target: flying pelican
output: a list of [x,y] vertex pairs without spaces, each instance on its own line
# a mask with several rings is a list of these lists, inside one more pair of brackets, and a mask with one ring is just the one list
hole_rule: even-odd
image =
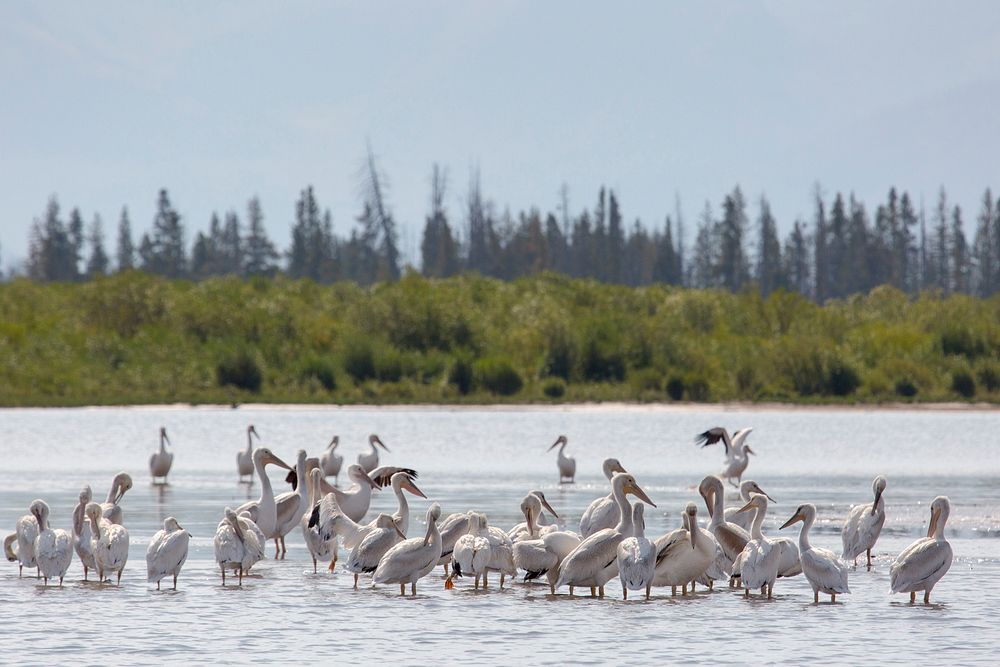
[[73,513],[73,533],[75,550],[80,559],[84,569],[84,581],[88,581],[88,574],[90,570],[96,571],[97,567],[91,547],[92,533],[90,523],[86,516],[86,505],[92,501],[92,493],[90,485],[85,485],[79,495],[79,501]]
[[[733,562],[743,550],[750,538],[749,532],[725,520],[724,484],[717,476],[706,476],[699,486],[699,491],[705,502],[710,518],[708,529],[714,536],[723,554],[723,570],[728,573],[732,572]],[[730,578],[730,587],[734,586],[734,581]]]
[[[331,512],[335,506],[340,512],[355,522],[360,521],[368,511],[371,500],[372,490],[378,488],[377,484],[365,471],[360,465],[354,464],[348,466],[347,473],[348,477],[354,484],[346,491],[331,487],[319,504]],[[326,521],[326,517],[321,517],[321,521]]]
[[227,568],[235,571],[239,577],[239,585],[242,586],[242,579],[245,573],[249,571],[250,567],[264,557],[264,542],[260,540],[256,527],[249,518],[239,516],[231,508],[225,507],[223,520],[219,523],[213,540],[215,559],[221,570],[223,587]]
[[320,465],[324,476],[334,476],[336,485],[339,478],[339,474],[343,463],[343,456],[339,455],[335,451],[339,444],[339,436],[334,434],[326,450],[320,455]]
[[910,603],[915,603],[916,591],[924,590],[924,603],[929,604],[931,590],[950,568],[953,558],[952,548],[944,536],[945,526],[950,513],[950,500],[944,496],[938,496],[931,502],[931,515],[926,537],[914,542],[900,553],[890,568],[891,592],[910,592]]
[[361,573],[371,573],[375,571],[386,552],[397,543],[407,538],[400,528],[397,518],[381,512],[372,523],[372,527],[354,547],[349,555],[347,563],[347,569],[354,574],[354,588],[357,588],[358,578]]
[[717,554],[716,544],[710,533],[699,527],[697,521],[697,506],[692,502],[687,502],[683,516],[683,527],[674,530],[656,539],[655,576],[652,581],[653,586],[671,586],[672,595],[676,595],[676,587],[681,586],[683,595],[688,594],[687,586],[703,575],[715,561]]
[[819,592],[831,595],[831,602],[836,602],[836,594],[850,593],[848,582],[848,571],[832,551],[823,548],[811,547],[808,537],[809,531],[815,521],[816,509],[813,504],[808,503],[799,506],[795,513],[780,528],[784,529],[799,521],[803,521],[798,540],[799,557],[804,575],[814,590],[814,602],[819,603]]
[[[35,551],[35,541],[39,532],[39,526],[36,517],[29,506],[29,513],[20,517],[15,524],[15,533],[8,535],[4,541],[4,549],[7,559],[12,562],[19,561],[19,577],[22,576],[23,567],[36,567],[36,578],[40,577]],[[16,552],[11,548],[16,541],[17,547]]]
[[270,480],[266,472],[266,465],[273,464],[288,470],[292,469],[267,448],[261,447],[254,450],[252,457],[255,471],[261,482],[261,495],[259,499],[245,503],[236,509],[237,514],[245,511],[249,513],[251,519],[263,533],[266,539],[274,538],[277,534],[277,514],[275,500]]
[[[329,571],[333,571],[337,560],[336,556],[337,546],[336,538],[322,539],[318,526],[309,527],[311,511],[306,513],[301,517],[300,522],[303,533],[304,540],[311,555],[314,567],[314,573],[317,573],[317,560],[330,560]],[[317,467],[309,471],[310,491],[309,508],[313,507],[320,497],[320,482],[323,474],[321,469]]]
[[293,490],[279,495],[275,498],[276,515],[275,554],[275,559],[279,558],[284,559],[288,549],[285,544],[285,536],[301,523],[302,517],[309,509],[309,486],[306,474],[306,451],[300,448],[297,452],[296,466],[293,475],[289,474],[293,479]]
[[[559,530],[558,525],[548,523],[542,510],[543,506],[556,520],[560,517],[549,504],[541,491],[532,490],[521,500],[520,509],[526,520],[514,526],[507,534],[513,543],[527,539],[536,539],[545,534]],[[529,505],[533,518],[532,522],[527,521]]]
[[556,589],[568,584],[572,587],[581,586],[590,586],[592,596],[598,593],[603,597],[605,584],[618,574],[617,561],[617,549],[622,540],[632,535],[633,531],[631,506],[626,496],[630,493],[642,501],[655,507],[655,505],[638,485],[634,477],[627,473],[616,473],[612,479],[613,493],[620,512],[617,527],[600,531],[583,540],[573,552],[562,562]]
[[436,524],[441,512],[440,505],[434,502],[428,510],[426,515],[427,529],[424,538],[411,538],[395,544],[382,558],[375,571],[372,584],[389,583],[398,583],[400,587],[400,594],[405,596],[405,583],[411,583],[411,595],[416,595],[416,582],[434,568],[441,556],[441,537]]
[[442,552],[438,562],[443,567],[446,578],[449,574],[449,565],[452,561],[454,547],[458,539],[463,535],[468,533],[471,520],[470,513],[464,512],[462,513],[452,513],[443,521],[440,528],[440,532],[442,543]]
[[133,484],[131,477],[126,472],[119,472],[114,478],[105,503],[101,505],[103,519],[113,524],[123,525],[123,514],[120,503],[126,492],[132,488]]
[[633,536],[626,538],[618,545],[617,556],[617,564],[623,592],[623,599],[627,600],[628,590],[644,590],[647,601],[650,596],[650,591],[653,580],[656,562],[656,550],[652,542],[645,538],[644,531],[644,504],[636,503],[632,510]]
[[842,538],[843,548],[842,557],[846,560],[853,560],[856,566],[857,557],[863,552],[867,554],[867,567],[872,568],[872,557],[871,552],[879,536],[885,521],[885,508],[883,494],[887,484],[887,480],[884,476],[880,475],[873,480],[872,487],[874,495],[874,501],[870,507],[866,504],[856,505],[851,508],[842,530]]
[[91,524],[93,535],[91,545],[98,571],[99,582],[103,583],[105,579],[105,573],[116,573],[119,587],[122,573],[128,559],[129,537],[128,531],[122,526],[102,519],[103,511],[101,505],[91,502],[86,507],[86,512]]
[[446,578],[446,588],[453,588],[452,578],[456,577],[475,576],[474,589],[479,589],[480,579],[487,577],[491,554],[491,545],[488,536],[488,524],[486,515],[478,512],[470,512],[469,532],[459,537],[454,546],[452,574]]
[[61,588],[63,579],[71,563],[73,553],[72,538],[70,533],[61,529],[51,529],[48,525],[49,507],[43,500],[34,500],[28,510],[35,516],[39,530],[34,546],[37,565],[46,586],[48,579],[58,577]]
[[[618,509],[612,493],[609,492],[606,496],[596,499],[589,505],[580,521],[580,535],[585,538],[600,530],[614,527],[618,520]],[[604,460],[602,468],[605,477],[610,481],[615,472],[627,472],[616,458],[609,458]]]
[[568,441],[566,435],[560,435],[555,442],[549,447],[548,452],[558,446],[559,448],[557,459],[557,464],[560,477],[559,484],[568,483],[575,483],[576,462],[574,458],[564,456],[564,450]]
[[146,555],[148,582],[156,582],[158,591],[160,588],[160,581],[164,577],[172,574],[173,582],[173,590],[176,590],[178,575],[187,558],[190,537],[190,533],[182,528],[174,517],[167,517],[163,523],[163,528],[154,534],[148,546]]
[[173,453],[167,451],[166,444],[170,442],[165,427],[161,427],[159,434],[159,451],[153,453],[150,458],[149,463],[149,467],[153,483],[156,483],[156,477],[161,478],[161,483],[166,483],[166,478],[171,468],[173,457]]
[[379,454],[376,445],[381,447],[387,452],[391,451],[381,440],[379,436],[375,434],[371,434],[368,439],[370,451],[360,453],[357,458],[357,462],[367,474],[371,472],[379,465]]
[[752,432],[752,428],[748,427],[735,432],[730,439],[728,431],[722,427],[715,427],[696,436],[696,442],[705,447],[721,441],[725,445],[726,463],[724,469],[719,473],[720,477],[727,480],[735,486],[740,484],[742,476],[748,465],[748,454],[756,454],[745,442],[746,437]]
[[[749,531],[753,516],[749,513],[739,513],[737,508],[733,507],[725,509],[725,520],[739,526],[745,530]],[[739,489],[741,498],[744,503],[748,502],[751,493],[760,493],[766,495],[771,502],[776,502],[773,498],[768,495],[755,481],[747,480],[740,483]]]
[[246,428],[247,438],[247,445],[245,450],[239,450],[237,453],[237,464],[240,483],[244,482],[243,477],[249,476],[248,484],[253,485],[254,465],[252,456],[253,448],[253,436],[260,437],[252,423]]
[[767,498],[762,494],[751,494],[751,500],[739,510],[743,512],[756,510],[751,530],[751,538],[734,562],[733,576],[738,572],[745,590],[745,596],[749,597],[751,589],[761,589],[761,595],[767,594],[769,600],[772,596],[774,582],[778,576],[781,554],[781,548],[774,541],[764,536],[761,530],[767,509]]

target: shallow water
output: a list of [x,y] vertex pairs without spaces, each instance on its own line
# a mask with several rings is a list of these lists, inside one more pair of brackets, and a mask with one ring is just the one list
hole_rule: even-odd
[[[134,664],[158,659],[190,663],[348,661],[404,657],[409,664],[450,663],[467,655],[485,662],[600,663],[640,660],[770,662],[905,662],[934,655],[934,664],[997,663],[994,591],[1000,582],[1000,458],[992,448],[996,412],[585,407],[547,409],[169,408],[0,410],[0,528],[6,534],[36,496],[50,503],[52,525],[68,529],[79,488],[87,482],[101,501],[115,472],[126,469],[136,482],[122,503],[132,545],[121,588],[83,584],[80,562],[75,559],[63,588],[45,588],[33,578],[18,579],[16,563],[0,563],[0,655],[23,664]],[[548,594],[547,586],[516,584],[504,590],[472,591],[466,580],[446,592],[440,568],[419,583],[417,598],[399,599],[397,586],[352,591],[349,572],[314,574],[299,532],[290,533],[287,561],[262,561],[241,589],[221,586],[212,555],[212,536],[223,507],[256,496],[260,486],[237,485],[234,453],[244,445],[246,424],[254,422],[266,445],[291,464],[299,447],[314,455],[338,432],[346,462],[353,462],[370,432],[378,432],[392,451],[381,462],[416,468],[421,489],[447,513],[478,508],[504,529],[519,521],[518,501],[529,488],[541,488],[572,530],[592,498],[608,493],[599,465],[605,456],[618,456],[659,507],[646,513],[647,536],[654,537],[679,525],[679,510],[691,499],[705,512],[694,485],[722,466],[721,447],[696,448],[692,435],[714,425],[755,427],[749,441],[757,453],[746,473],[780,502],[772,507],[764,530],[772,535],[800,502],[814,502],[820,511],[811,542],[840,552],[840,524],[851,503],[870,502],[872,476],[888,475],[887,518],[873,571],[851,571],[851,594],[816,606],[804,577],[778,580],[773,601],[750,599],[726,589],[684,597],[654,588],[654,599],[623,602],[616,579],[603,600]],[[932,605],[909,605],[908,596],[888,594],[888,567],[896,553],[926,531],[929,501],[939,494],[949,495],[953,505],[947,533],[956,554],[951,570],[933,591]],[[145,582],[144,548],[164,517],[173,515],[195,536],[177,591],[157,591]],[[169,486],[151,486],[147,463],[160,425],[167,425],[176,455]],[[579,461],[576,485],[556,485],[555,453],[545,451],[560,432],[570,437],[567,452]],[[428,500],[412,498],[410,535],[421,533]],[[392,493],[380,493],[371,511],[394,511]],[[287,489],[275,471],[275,488]]]

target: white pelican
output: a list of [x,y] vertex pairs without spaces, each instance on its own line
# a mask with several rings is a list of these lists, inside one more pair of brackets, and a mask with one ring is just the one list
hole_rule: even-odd
[[239,450],[237,453],[237,463],[239,478],[239,482],[244,482],[243,477],[249,476],[248,484],[253,484],[254,466],[252,455],[253,449],[253,436],[260,437],[256,431],[254,425],[250,424],[247,428],[247,445],[245,450]]
[[[610,491],[606,496],[596,499],[589,505],[580,521],[580,535],[585,538],[600,530],[613,527],[618,522],[618,508]],[[602,470],[606,478],[610,481],[615,472],[627,472],[616,458],[607,458],[602,465]]]
[[368,439],[370,451],[360,453],[357,458],[357,462],[367,474],[371,472],[379,465],[379,454],[376,445],[381,447],[387,452],[391,451],[381,440],[379,436],[375,434],[371,434]]
[[807,535],[815,520],[816,512],[815,505],[807,503],[799,506],[795,513],[780,527],[783,529],[799,521],[803,521],[798,540],[799,556],[803,573],[814,591],[814,602],[819,603],[819,592],[831,595],[831,602],[835,602],[837,594],[850,593],[848,582],[848,571],[832,551],[811,546]]
[[[264,534],[253,520],[249,512],[245,510],[238,512],[238,521],[245,538],[251,535],[253,536],[253,540],[245,542],[248,546],[248,554],[243,567],[243,575],[248,577],[251,567],[261,560],[266,557],[264,551],[266,547],[267,539]],[[259,556],[253,548],[249,548],[254,544],[261,544]]]
[[239,585],[242,586],[242,579],[245,573],[249,571],[250,567],[264,557],[264,544],[259,537],[259,533],[249,518],[238,516],[231,508],[225,507],[223,520],[219,523],[213,540],[215,558],[220,567],[223,585],[225,585],[226,570],[231,569],[239,575]]
[[354,574],[354,588],[357,588],[358,578],[361,573],[371,573],[375,571],[381,559],[390,548],[405,538],[405,534],[401,530],[396,517],[380,512],[372,523],[371,529],[367,530],[363,538],[353,548],[347,560],[347,569]]
[[644,504],[636,503],[632,510],[633,536],[626,538],[619,544],[617,554],[617,564],[623,592],[623,599],[627,600],[628,590],[645,590],[646,599],[650,598],[650,591],[653,580],[656,562],[656,550],[652,542],[645,538],[644,531]]
[[[317,560],[330,560],[329,570],[333,572],[337,558],[337,543],[335,537],[323,539],[318,526],[309,527],[311,512],[307,512],[300,519],[304,540],[311,555],[314,567],[314,573],[317,573]],[[323,473],[319,467],[309,470],[310,493],[309,508],[313,507],[320,497],[320,483]]]
[[924,603],[929,604],[931,590],[950,568],[953,557],[952,549],[944,535],[945,526],[950,513],[950,500],[944,496],[938,496],[931,503],[931,515],[926,537],[914,542],[900,553],[890,568],[891,593],[910,592],[910,603],[915,603],[916,591],[924,590]]
[[[393,473],[390,478],[390,485],[397,500],[397,511],[392,515],[405,538],[408,533],[410,519],[409,506],[403,491],[407,491],[426,500],[426,495],[415,485],[411,470],[406,470]],[[378,484],[378,478],[373,478]]]
[[491,545],[488,536],[488,524],[486,515],[476,512],[469,512],[469,532],[459,537],[455,544],[452,556],[453,562],[452,573],[446,578],[446,588],[453,588],[452,578],[456,577],[475,576],[474,588],[479,589],[480,579],[487,577],[491,554]]
[[452,561],[453,551],[455,544],[460,537],[468,532],[471,520],[470,513],[464,512],[462,513],[452,513],[443,521],[440,528],[440,532],[442,543],[442,552],[438,562],[443,567],[446,578],[449,573],[449,565]]
[[[19,578],[22,574],[24,567],[36,567],[36,578],[40,576],[35,551],[35,541],[39,532],[39,526],[36,517],[29,506],[29,513],[20,517],[15,524],[15,533],[8,535],[4,541],[4,549],[7,559],[12,562],[19,561]],[[17,547],[16,552],[11,548],[16,541]]]
[[266,465],[273,464],[288,470],[292,469],[267,448],[261,447],[254,450],[252,457],[255,471],[261,482],[261,495],[259,499],[245,503],[236,509],[236,513],[248,512],[251,519],[263,533],[266,539],[274,538],[277,534],[277,513],[275,499],[270,480],[266,472]]
[[343,456],[339,455],[335,451],[339,444],[339,436],[334,434],[326,450],[320,455],[320,465],[324,476],[334,476],[336,485],[339,478],[339,474],[343,463]]
[[166,450],[166,444],[170,442],[165,427],[161,427],[159,434],[159,450],[151,455],[149,462],[149,467],[153,483],[156,483],[156,479],[159,477],[162,483],[166,483],[166,478],[171,468],[174,454]]
[[88,581],[88,574],[90,570],[97,570],[91,546],[92,533],[89,521],[86,516],[86,505],[92,501],[92,492],[89,485],[85,485],[79,495],[79,501],[73,513],[73,533],[75,550],[80,559],[84,569],[84,581]]
[[[722,569],[728,573],[732,572],[733,562],[743,550],[750,538],[749,533],[736,525],[725,520],[724,484],[717,476],[706,476],[699,486],[699,492],[705,500],[710,519],[708,529],[714,536],[723,554],[724,558]],[[730,587],[734,582],[730,578]]]
[[[507,534],[513,543],[526,539],[536,539],[542,535],[560,530],[557,524],[548,524],[542,509],[543,505],[557,520],[559,516],[549,504],[541,491],[533,490],[524,497],[520,505],[520,509],[526,520],[514,526]],[[529,510],[532,516],[532,521],[528,521]]]
[[[507,533],[498,527],[487,525],[485,535],[490,543],[490,559],[488,569],[500,573],[500,590],[503,590],[504,581],[507,576],[515,577],[517,569],[513,560],[513,544]],[[483,573],[483,585],[485,589],[488,585],[487,574]],[[483,523],[487,524],[486,515],[482,515]]]
[[86,512],[91,524],[93,535],[91,545],[97,567],[100,583],[105,582],[105,574],[117,573],[117,585],[120,585],[120,579],[128,558],[129,542],[129,535],[127,530],[122,526],[102,519],[103,511],[101,505],[91,502],[86,506]]
[[852,507],[844,524],[841,534],[843,546],[842,557],[846,560],[853,560],[855,565],[859,555],[864,552],[867,556],[867,567],[872,568],[872,557],[871,552],[879,536],[885,521],[885,508],[883,494],[887,484],[887,479],[880,474],[873,481],[872,487],[875,501],[870,505],[864,504]]
[[[359,524],[346,514],[336,501],[336,495],[330,493],[312,510],[316,518],[314,523],[320,527],[322,535],[330,539],[333,534],[342,538],[346,548],[353,549],[376,527],[376,520],[363,524]],[[396,496],[398,505],[396,514],[392,515],[397,527],[405,538],[408,532],[409,520],[408,503],[403,493],[403,489],[421,497],[426,497],[421,490],[417,488],[410,475],[417,474],[413,470],[393,468],[391,470],[405,470],[392,474],[390,483]]]
[[[731,523],[739,526],[745,530],[749,531],[753,516],[749,513],[739,513],[737,508],[733,507],[725,509],[725,520]],[[777,502],[768,494],[754,481],[747,480],[740,483],[740,496],[744,504],[749,501],[751,493],[760,493],[767,496],[771,502]]]
[[773,585],[778,575],[782,549],[771,539],[764,536],[761,529],[767,510],[767,498],[762,494],[751,494],[751,499],[740,511],[756,510],[751,530],[751,538],[734,562],[733,571],[734,577],[738,572],[745,590],[745,596],[749,597],[751,589],[761,589],[761,595],[767,594],[768,599],[772,598]]
[[590,586],[592,596],[598,593],[603,597],[604,593],[604,585],[618,574],[617,561],[617,549],[622,540],[632,535],[633,530],[631,506],[626,496],[630,493],[642,501],[655,507],[655,505],[637,484],[635,478],[629,473],[616,473],[612,479],[613,493],[620,512],[619,521],[616,527],[600,531],[583,540],[575,550],[562,562],[556,589],[568,584],[572,588],[578,586]]
[[275,557],[284,559],[288,549],[285,544],[285,536],[301,523],[302,517],[309,509],[309,485],[306,473],[306,460],[307,456],[305,450],[298,449],[294,475],[290,474],[292,478],[294,490],[280,494],[275,499],[276,514]]
[[416,582],[431,571],[440,559],[441,551],[441,539],[436,523],[441,513],[440,504],[433,503],[426,514],[427,530],[424,538],[411,538],[395,544],[382,558],[375,571],[372,584],[389,583],[399,583],[401,596],[405,594],[405,584],[410,583],[412,595],[416,595]]
[[718,475],[736,486],[740,484],[742,476],[748,465],[748,454],[756,454],[745,442],[746,437],[752,432],[752,428],[748,427],[735,432],[730,439],[728,431],[722,427],[715,427],[696,436],[696,441],[704,447],[721,441],[724,445],[726,456],[726,465]]
[[523,539],[513,544],[513,558],[515,566],[525,571],[524,582],[530,581],[545,575],[548,581],[551,593],[555,594],[555,586],[559,577],[560,567],[564,559],[580,545],[581,541],[580,537],[574,533],[565,531],[556,531],[547,533],[536,539]]
[[189,532],[182,528],[174,517],[167,517],[163,523],[163,528],[154,534],[147,548],[146,555],[148,582],[156,582],[158,591],[160,588],[160,582],[163,577],[171,575],[173,579],[173,590],[176,590],[178,575],[187,558],[189,543],[191,536]]
[[120,503],[126,492],[132,488],[133,484],[131,477],[126,472],[119,472],[114,478],[105,503],[101,505],[103,519],[113,524],[123,525],[123,514]]
[[697,521],[697,506],[692,502],[688,502],[682,519],[683,527],[674,530],[662,536],[655,541],[656,550],[655,575],[652,582],[654,586],[671,586],[672,595],[676,595],[676,587],[681,586],[683,596],[688,593],[687,586],[705,574],[715,561],[717,556],[717,544],[709,532],[699,527]]
[[[360,465],[353,464],[348,467],[347,472],[348,478],[354,483],[346,492],[332,486],[320,503],[327,511],[331,511],[336,506],[343,515],[355,522],[360,521],[368,511],[371,500],[372,490],[379,487],[376,483],[365,471]],[[326,521],[326,517],[321,517],[321,521]]]
[[548,452],[558,446],[559,448],[557,459],[557,465],[560,477],[559,483],[575,483],[576,462],[574,458],[565,456],[564,450],[568,442],[566,435],[560,435],[555,442],[549,447]]
[[49,578],[58,578],[60,587],[72,560],[73,550],[71,533],[61,529],[51,529],[48,525],[49,507],[43,500],[34,500],[28,510],[35,516],[39,530],[34,545],[35,554],[38,568],[46,586]]

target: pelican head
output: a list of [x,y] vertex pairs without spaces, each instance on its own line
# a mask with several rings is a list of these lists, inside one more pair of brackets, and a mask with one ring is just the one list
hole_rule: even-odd
[[934,537],[940,524],[942,528],[950,513],[950,500],[945,496],[938,496],[932,502],[930,508],[931,512],[931,516],[928,528],[927,537]]
[[132,488],[133,484],[131,477],[125,472],[119,472],[113,479],[112,485],[113,493],[113,503],[118,504],[124,496],[126,492]]
[[755,481],[750,480],[742,482],[740,486],[741,496],[744,498],[749,498],[751,493],[756,493],[764,495],[772,502],[777,502],[762,489]]
[[380,437],[376,434],[371,434],[369,437],[369,443],[373,446],[377,445],[381,447],[388,452],[390,451],[386,445],[381,441]]
[[347,470],[348,478],[360,485],[367,484],[373,489],[379,488],[376,482],[364,471],[363,467],[357,464],[351,464]]
[[555,442],[549,447],[547,451],[550,451],[558,446],[567,444],[568,440],[565,435],[559,435]]
[[390,514],[380,513],[375,520],[376,527],[380,529],[393,529],[401,539],[406,539],[406,537],[401,530],[397,522]]
[[44,527],[49,513],[49,506],[42,500],[36,498],[29,506],[29,513],[34,516],[40,528]]
[[91,488],[89,485],[84,485],[81,490],[79,494],[79,502],[85,506],[88,503],[92,501],[93,496]]
[[704,498],[710,518],[714,515],[714,500],[715,496],[723,494],[724,491],[722,481],[717,477],[711,475],[705,477],[699,485],[699,493]]
[[253,455],[253,460],[256,465],[264,466],[268,464],[273,464],[290,471],[293,470],[290,466],[278,457],[268,448],[264,447],[261,447],[254,450]]
[[788,527],[799,521],[811,521],[815,519],[816,509],[814,505],[808,503],[799,506],[794,513],[779,529],[783,529]]
[[260,438],[259,434],[256,430],[254,425],[250,424],[249,426],[248,424],[247,430],[248,436],[253,435],[251,436],[256,436],[259,440]]
[[617,458],[608,458],[604,460],[602,467],[603,471],[606,478],[610,479],[614,473],[623,473],[627,472]]
[[537,498],[541,505],[547,511],[552,514],[554,518],[559,518],[558,514],[547,501],[543,492],[539,490],[533,490],[529,494]]
[[187,533],[190,538],[191,534],[184,529],[174,517],[171,516],[164,519],[163,525],[163,529],[167,532],[183,531]]
[[328,446],[329,449],[335,449],[338,445],[339,447],[339,435],[334,435],[331,440]]
[[535,517],[541,512],[541,501],[532,493],[528,493],[524,498],[520,504],[520,508],[531,535],[535,535]]
[[103,510],[100,504],[91,502],[86,505],[85,513],[90,520],[96,534],[96,532],[103,514]]
[[167,433],[166,427],[161,426],[159,430],[159,433],[161,440],[166,440],[166,442],[171,444],[168,436]]
[[638,485],[633,475],[626,473],[616,473],[611,481],[614,488],[619,489],[624,493],[633,495],[642,501],[656,508],[656,506],[642,489]]
[[698,538],[697,507],[695,503],[689,501],[685,507],[684,519],[683,523],[688,530],[692,550],[696,548]]
[[873,481],[873,485],[872,485],[874,496],[874,501],[872,505],[871,514],[875,515],[877,511],[877,507],[887,485],[887,480],[885,476],[879,475]]
[[637,531],[641,531],[645,529],[644,516],[644,509],[645,505],[642,503],[636,503],[632,509],[632,514],[633,526]]
[[767,507],[767,496],[759,493],[752,493],[748,502],[736,512],[739,513],[746,512],[755,509],[762,511],[766,511]]
[[391,479],[391,485],[394,491],[402,490],[406,490],[415,495],[426,499],[426,495],[415,485],[410,475],[404,472],[396,472]]
[[755,451],[748,445],[747,445],[743,447],[743,451],[747,454],[751,454],[756,455]]

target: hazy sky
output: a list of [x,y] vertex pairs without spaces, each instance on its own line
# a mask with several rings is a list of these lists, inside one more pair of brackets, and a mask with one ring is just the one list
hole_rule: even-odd
[[853,191],[871,205],[895,184],[932,204],[940,184],[972,215],[987,184],[1000,189],[1000,2],[980,2],[573,2],[124,2],[0,2],[0,242],[4,268],[26,255],[28,227],[54,192],[64,207],[80,206],[87,221],[100,212],[111,248],[120,207],[128,205],[136,233],[150,227],[157,189],[167,186],[188,227],[188,242],[214,210],[243,209],[249,196],[260,195],[271,236],[284,249],[298,191],[312,183],[341,235],[353,225],[358,206],[359,165],[369,138],[389,179],[389,194],[407,254],[417,250],[427,204],[430,166],[437,161],[450,169],[452,218],[459,217],[471,166],[480,165],[484,192],[500,207],[555,209],[560,183],[568,183],[572,211],[592,206],[602,182],[618,191],[626,219],[660,225],[679,192],[690,230],[707,198],[716,208],[724,193],[738,183],[752,201],[765,191],[784,231],[797,215],[810,216],[812,185],[819,180],[826,192]]

